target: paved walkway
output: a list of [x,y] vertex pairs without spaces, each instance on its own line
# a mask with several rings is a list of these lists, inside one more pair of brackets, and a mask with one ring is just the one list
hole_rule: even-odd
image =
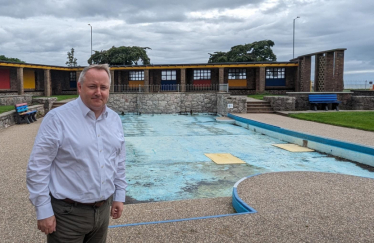
[[302,120],[275,114],[251,113],[246,114],[233,114],[245,118],[265,123],[280,127],[287,129],[309,134],[350,142],[364,145],[374,147],[374,132],[366,131],[361,130],[330,125],[314,122]]
[[[239,196],[249,205],[258,211],[258,213],[178,222],[121,227],[109,229],[108,242],[371,242],[374,237],[374,205],[374,184],[372,179],[343,175],[308,172],[287,172],[283,173],[271,173],[252,177],[239,184],[238,189]],[[16,125],[0,131],[0,236],[3,242],[45,242],[45,236],[37,230],[34,210],[28,199],[25,176],[27,163],[38,128],[42,119],[39,119],[36,123]],[[205,199],[126,205],[123,218],[117,221],[111,220],[110,225],[203,216],[232,213],[230,198]],[[374,137],[372,132],[363,132],[358,130],[312,123],[272,114],[253,114],[247,118],[291,129],[367,145],[374,146]]]

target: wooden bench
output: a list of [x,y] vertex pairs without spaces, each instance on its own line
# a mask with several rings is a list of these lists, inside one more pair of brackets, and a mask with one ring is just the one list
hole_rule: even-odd
[[17,115],[17,124],[22,124],[20,123],[25,122],[29,124],[37,120],[35,116],[37,112],[37,110],[30,111],[28,107],[27,103],[20,103],[22,104],[17,104],[16,103],[15,108]]
[[[318,94],[316,95],[309,95],[309,102],[313,107],[316,112],[317,108],[317,104],[324,104],[325,108],[325,110],[328,110],[328,104],[332,104],[334,107],[334,103],[336,105],[335,108],[338,112],[339,110],[339,103],[341,103],[337,98],[337,94]],[[333,106],[332,108],[334,108]]]

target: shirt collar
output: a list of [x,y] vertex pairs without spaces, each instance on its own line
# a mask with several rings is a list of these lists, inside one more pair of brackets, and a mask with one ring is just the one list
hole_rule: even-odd
[[[90,111],[92,112],[83,102],[81,99],[80,95],[76,100],[77,100],[77,103],[82,113],[82,114],[84,117],[87,116]],[[103,118],[107,118],[108,116],[108,112],[107,107],[105,104],[103,112],[101,114],[98,119],[101,117]]]

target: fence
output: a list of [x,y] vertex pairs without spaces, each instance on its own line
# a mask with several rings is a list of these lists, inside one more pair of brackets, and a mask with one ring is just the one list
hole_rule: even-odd
[[150,93],[156,92],[200,92],[204,91],[204,92],[208,91],[215,92],[228,92],[228,84],[213,84],[209,85],[201,84],[189,84],[185,85],[185,89],[184,91],[182,90],[182,86],[179,84],[162,84],[160,85],[114,85],[114,92],[123,93],[143,93],[152,92]]
[[344,89],[366,89],[368,90],[373,89],[374,81],[363,80],[359,81],[349,80],[344,80]]

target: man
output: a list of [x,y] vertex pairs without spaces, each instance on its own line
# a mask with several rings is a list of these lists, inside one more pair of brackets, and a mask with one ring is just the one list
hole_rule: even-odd
[[110,71],[108,65],[91,65],[83,70],[79,78],[78,85],[79,97],[75,100],[50,111],[44,118],[39,129],[29,161],[27,171],[27,184],[30,194],[30,200],[36,209],[38,229],[47,234],[47,242],[105,242],[106,238],[110,214],[114,220],[121,216],[125,199],[125,189],[127,185],[125,179],[125,144],[122,124],[118,115],[106,106],[109,97],[110,83]]

